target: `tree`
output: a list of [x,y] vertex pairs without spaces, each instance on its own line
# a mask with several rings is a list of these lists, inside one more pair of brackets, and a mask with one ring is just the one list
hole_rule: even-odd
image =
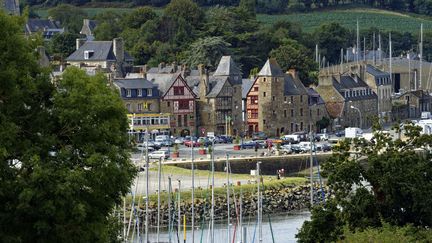
[[134,10],[134,11],[129,14],[125,16],[123,25],[124,27],[133,28],[139,28],[149,20],[152,20],[158,17],[151,7],[141,7]]
[[314,39],[320,48],[321,56],[325,56],[328,61],[332,64],[340,62],[340,49],[349,47],[350,39],[350,34],[348,30],[337,23],[331,23],[329,24],[323,24],[313,32]]
[[43,72],[37,64],[33,45],[20,34],[24,20],[9,16],[0,11],[0,59],[0,140],[0,199],[1,203],[0,210],[0,238],[6,242],[107,242],[110,237],[111,213],[115,204],[121,203],[121,197],[129,190],[131,182],[136,170],[129,160],[129,146],[126,132],[128,125],[124,107],[117,93],[106,85],[106,80],[102,74],[91,78],[83,71],[73,68],[68,69],[55,88],[50,81],[48,73]]
[[95,18],[99,23],[96,27],[94,31],[96,40],[106,41],[107,40],[111,40],[117,37],[118,37],[122,30],[121,21],[122,23],[123,17],[121,15],[113,11],[105,11],[95,16]]
[[76,47],[76,39],[79,38],[79,35],[68,32],[66,32],[62,34],[56,34],[49,43],[50,51],[53,55],[57,56],[62,60],[63,60],[75,51]]
[[201,38],[196,41],[190,45],[188,52],[187,50],[186,58],[185,62],[190,66],[196,66],[203,63],[206,67],[212,68],[216,68],[218,62],[222,56],[228,54],[228,48],[230,44],[226,42],[220,37],[208,37],[204,38]]
[[85,18],[87,18],[87,14],[80,8],[67,4],[61,4],[57,6],[48,10],[48,15],[61,22],[64,27],[66,27],[69,32],[73,33],[78,34],[82,26],[84,17]]
[[[328,177],[328,184],[335,196],[323,207],[334,215],[339,223],[336,225],[346,225],[350,231],[363,230],[369,227],[380,227],[385,223],[397,226],[403,226],[409,224],[420,227],[432,227],[432,200],[429,195],[432,191],[432,168],[429,163],[432,156],[428,149],[432,143],[432,135],[420,135],[421,128],[410,124],[404,124],[404,140],[399,139],[393,140],[388,133],[382,133],[379,125],[375,125],[373,138],[369,141],[362,139],[346,140],[336,147],[332,156],[323,166],[323,176]],[[315,232],[323,230],[330,230],[325,226],[314,222],[315,215],[313,211],[312,221],[304,224],[302,232]],[[331,227],[332,229],[327,241],[335,240],[335,235],[341,237],[340,227]],[[298,234],[300,241],[307,242],[310,234]],[[395,127],[396,135],[401,132],[399,125]],[[356,152],[356,156],[351,156],[352,150]],[[337,205],[331,209],[326,205]]]
[[255,0],[240,0],[239,7],[248,12],[253,16],[257,15],[256,14],[256,4]]
[[164,15],[176,19],[183,19],[189,24],[193,26],[198,26],[202,24],[203,23],[201,23],[204,17],[204,13],[201,9],[197,4],[190,0],[172,0],[166,7],[164,11]]
[[292,68],[298,70],[300,80],[307,86],[315,82],[314,77],[312,73],[317,71],[317,65],[313,59],[312,60],[312,55],[308,49],[296,41],[292,40],[286,40],[282,45],[275,49],[270,52],[270,56],[277,59],[280,65],[283,70],[287,70]]

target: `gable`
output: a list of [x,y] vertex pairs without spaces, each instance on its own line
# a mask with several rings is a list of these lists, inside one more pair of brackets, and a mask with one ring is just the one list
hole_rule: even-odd
[[167,91],[163,94],[162,99],[166,100],[187,99],[195,99],[196,97],[195,93],[192,90],[188,85],[187,83],[180,74],[176,76],[176,77],[172,82],[170,86]]

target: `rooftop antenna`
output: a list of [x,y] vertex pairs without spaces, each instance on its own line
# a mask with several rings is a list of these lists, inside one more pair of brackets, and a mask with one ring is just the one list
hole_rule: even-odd
[[421,84],[422,79],[421,81],[422,75],[422,66],[423,50],[423,23],[421,23],[421,34],[420,51],[420,59],[419,76],[419,89],[421,89],[422,83]]
[[375,42],[375,31],[373,34],[373,65],[376,65],[376,57]]
[[357,37],[356,52],[356,58],[357,64],[359,63],[359,59],[360,47],[359,30],[359,22],[357,18],[356,31]]

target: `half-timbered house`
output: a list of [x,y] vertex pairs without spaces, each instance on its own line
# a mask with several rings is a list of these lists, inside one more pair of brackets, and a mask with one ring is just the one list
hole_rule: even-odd
[[170,82],[160,83],[159,85],[159,89],[162,93],[161,102],[161,113],[168,113],[172,114],[170,121],[171,133],[176,136],[196,135],[196,124],[196,100],[197,96],[193,91],[188,85],[186,81],[182,76],[180,72],[177,72],[173,77]]

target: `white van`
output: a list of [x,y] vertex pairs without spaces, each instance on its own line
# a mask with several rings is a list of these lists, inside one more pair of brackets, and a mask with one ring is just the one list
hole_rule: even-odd
[[166,135],[159,135],[155,137],[155,144],[159,145],[160,146],[172,146],[172,142],[170,138],[170,136]]
[[162,150],[158,150],[160,151],[155,151],[149,154],[148,157],[151,159],[157,159],[161,158],[165,159],[169,158],[169,155],[168,151]]
[[296,143],[300,142],[301,138],[300,135],[292,134],[290,135],[285,135],[281,137],[281,139],[294,142]]

